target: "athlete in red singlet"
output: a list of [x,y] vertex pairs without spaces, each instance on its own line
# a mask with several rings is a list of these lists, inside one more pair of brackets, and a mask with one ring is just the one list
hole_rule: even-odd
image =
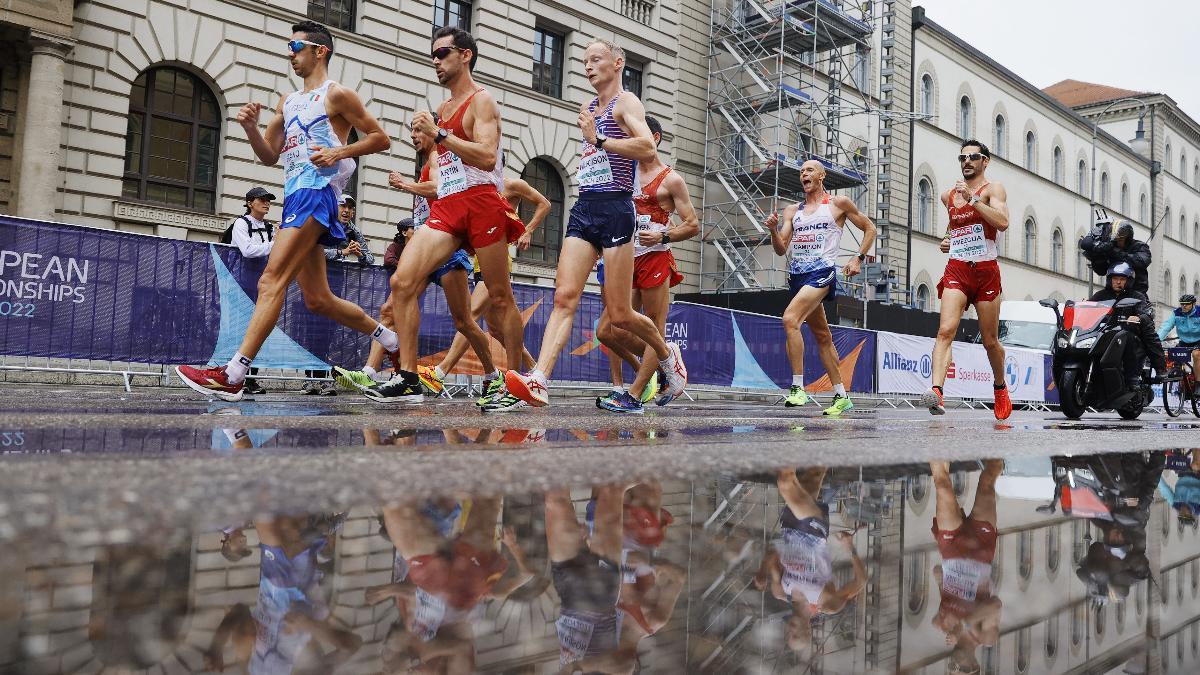
[[974,305],[977,312],[981,336],[994,376],[994,416],[1000,420],[1007,419],[1013,409],[1005,381],[1005,351],[998,338],[1002,288],[998,262],[997,234],[1008,229],[1007,194],[1001,183],[986,181],[985,170],[990,161],[990,152],[984,143],[969,139],[961,145],[958,157],[964,178],[941,197],[948,210],[950,223],[940,248],[950,256],[942,279],[937,286],[940,300],[940,323],[932,358],[932,387],[922,395],[921,403],[935,415],[944,414],[943,389],[951,355],[951,345],[967,306]]
[[417,368],[417,341],[420,319],[418,300],[428,277],[460,248],[476,254],[493,302],[493,308],[501,322],[509,368],[520,368],[523,351],[523,332],[508,274],[508,244],[519,239],[525,228],[498,193],[502,183],[500,107],[490,93],[475,84],[471,72],[479,54],[476,41],[467,31],[447,26],[434,33],[431,55],[439,81],[450,90],[451,97],[439,109],[440,123],[427,110],[415,114],[411,129],[436,143],[436,177],[439,199],[432,205],[427,227],[420,228],[407,244],[392,279],[394,325],[399,329],[399,369],[392,381],[372,388],[371,399],[383,402],[421,403],[422,391]]

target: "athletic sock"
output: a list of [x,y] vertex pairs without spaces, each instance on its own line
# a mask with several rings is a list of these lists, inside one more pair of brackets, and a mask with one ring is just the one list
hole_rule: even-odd
[[505,376],[505,371],[498,368],[496,368],[491,375],[489,379],[503,379]]
[[938,385],[934,385],[930,388],[940,395],[944,395],[943,388],[943,387]]
[[435,366],[433,371],[436,378],[440,380],[445,380],[446,374],[439,366]]
[[238,351],[226,366],[226,373],[227,381],[231,384],[237,384],[243,382],[251,366],[251,360]]
[[804,374],[794,374],[792,377],[792,386],[798,386],[802,388],[804,385]]
[[376,328],[371,333],[371,337],[382,345],[388,353],[398,350],[398,338],[395,332],[381,324],[377,324]]
[[834,385],[833,388],[834,393],[839,396],[846,397],[847,393],[845,389],[844,384],[839,383]]
[[626,387],[619,385],[614,385],[612,388],[612,394],[621,394],[626,392]]
[[376,379],[378,374],[376,370],[368,365],[362,368],[362,372],[372,379]]

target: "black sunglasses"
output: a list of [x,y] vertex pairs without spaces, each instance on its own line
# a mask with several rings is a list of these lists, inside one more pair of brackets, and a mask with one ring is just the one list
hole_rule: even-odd
[[986,156],[981,153],[975,152],[976,153],[962,154],[958,154],[958,161],[961,163],[968,161],[977,161],[982,159]]
[[433,59],[442,60],[446,58],[452,51],[465,51],[464,49],[452,46],[444,46],[431,51],[431,56]]

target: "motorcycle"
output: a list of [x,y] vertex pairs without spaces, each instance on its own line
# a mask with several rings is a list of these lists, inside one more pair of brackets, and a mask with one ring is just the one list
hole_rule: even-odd
[[1044,299],[1038,303],[1055,311],[1057,330],[1052,346],[1054,382],[1059,391],[1061,411],[1070,419],[1079,419],[1089,406],[1098,411],[1115,410],[1125,420],[1137,419],[1153,398],[1150,382],[1151,371],[1145,357],[1141,354],[1142,372],[1141,385],[1132,389],[1125,368],[1125,349],[1130,346],[1141,350],[1137,335],[1126,327],[1126,316],[1138,306],[1139,300],[1132,298],[1124,298],[1115,302],[1067,301],[1061,310],[1056,299]]

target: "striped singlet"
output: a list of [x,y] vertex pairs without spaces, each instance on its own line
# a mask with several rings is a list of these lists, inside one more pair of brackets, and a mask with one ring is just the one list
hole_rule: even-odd
[[[636,179],[637,161],[599,149],[584,139],[581,144],[581,158],[577,173],[580,185],[580,193],[613,192],[633,192]],[[613,111],[618,100],[625,92],[621,91],[607,105],[600,116],[595,118],[596,133],[610,139],[624,139],[630,137],[614,119]],[[599,103],[598,96],[588,105],[588,110],[594,115]]]
[[285,99],[283,110],[285,121],[284,131],[285,139],[280,157],[284,164],[285,178],[285,197],[300,189],[321,189],[330,185],[339,196],[343,191],[355,167],[355,160],[347,158],[330,167],[318,168],[310,160],[313,145],[328,148],[338,147],[344,145],[334,131],[327,115],[325,106],[329,88],[335,81],[327,80],[318,87],[310,91],[298,91],[291,94]]

